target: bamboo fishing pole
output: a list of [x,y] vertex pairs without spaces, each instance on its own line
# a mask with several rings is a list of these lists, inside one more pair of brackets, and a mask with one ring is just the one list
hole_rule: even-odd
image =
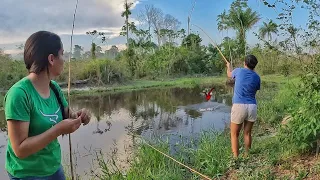
[[206,36],[209,36],[207,37],[211,40],[211,44],[212,44],[216,47],[223,59],[226,63],[230,63],[228,61],[223,54],[217,45],[209,35],[200,27],[194,24],[191,25],[198,27]]
[[[69,71],[68,78],[68,102],[69,106],[68,117],[70,118],[70,100],[70,96],[71,78],[71,57],[72,53],[73,39],[74,29],[76,16],[78,4],[79,0],[77,0],[73,16],[73,20],[72,29],[70,46],[69,61],[68,60],[69,64],[68,71]],[[72,155],[72,149],[71,134],[69,134],[69,144],[70,162],[71,174],[72,180],[74,180],[73,164]]]

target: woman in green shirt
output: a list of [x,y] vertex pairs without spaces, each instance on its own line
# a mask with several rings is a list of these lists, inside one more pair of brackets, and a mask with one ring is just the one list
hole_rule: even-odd
[[[53,79],[60,75],[63,69],[64,62],[63,57],[63,46],[60,37],[53,33],[45,31],[40,31],[33,34],[27,39],[24,50],[24,60],[27,70],[29,71],[29,75],[16,82],[8,91],[4,99],[5,115],[7,122],[9,140],[6,153],[6,162],[5,166],[10,179],[29,180],[64,180],[65,178],[61,163],[61,150],[60,145],[57,139],[60,135],[72,133],[78,129],[81,124],[87,125],[90,120],[90,114],[85,108],[75,113],[71,112],[67,102],[59,86]],[[69,120],[63,117],[71,117]]]

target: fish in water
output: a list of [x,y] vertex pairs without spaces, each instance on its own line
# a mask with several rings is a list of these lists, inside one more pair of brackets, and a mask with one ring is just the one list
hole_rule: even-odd
[[212,96],[212,92],[214,89],[215,88],[211,88],[211,89],[207,94],[204,90],[203,94],[204,93],[206,97],[205,97],[208,102],[210,100]]

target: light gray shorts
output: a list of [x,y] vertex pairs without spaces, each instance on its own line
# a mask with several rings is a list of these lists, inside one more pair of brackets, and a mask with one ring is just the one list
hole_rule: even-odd
[[255,122],[257,118],[257,105],[255,104],[233,104],[231,111],[231,122],[235,123],[236,124],[242,124],[246,119],[246,121]]

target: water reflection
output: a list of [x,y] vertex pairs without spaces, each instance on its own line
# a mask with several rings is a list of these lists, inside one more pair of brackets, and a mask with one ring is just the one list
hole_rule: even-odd
[[[71,107],[75,109],[86,108],[92,112],[92,121],[86,126],[81,128],[72,135],[72,139],[77,173],[83,175],[87,173],[92,174],[91,169],[94,165],[92,161],[95,150],[100,150],[105,153],[115,156],[118,163],[121,168],[126,168],[131,154],[131,149],[134,145],[134,139],[137,134],[146,137],[154,137],[168,134],[176,136],[194,136],[202,130],[210,128],[223,129],[229,118],[231,99],[229,94],[230,90],[221,87],[219,91],[215,91],[210,102],[206,102],[204,97],[201,92],[205,88],[211,87],[197,87],[195,88],[187,88],[153,89],[102,95],[96,96],[84,96],[72,97],[71,102]],[[63,163],[68,164],[68,137],[59,138],[64,156]],[[6,124],[3,112],[0,112],[0,128],[5,134],[6,128]],[[4,163],[4,157],[3,148],[0,148],[0,158]],[[5,172],[3,177],[0,173],[0,179],[7,179]],[[6,145],[5,140],[0,140],[0,145]],[[0,169],[4,169],[3,165],[0,165]],[[110,160],[109,155],[105,158]]]

